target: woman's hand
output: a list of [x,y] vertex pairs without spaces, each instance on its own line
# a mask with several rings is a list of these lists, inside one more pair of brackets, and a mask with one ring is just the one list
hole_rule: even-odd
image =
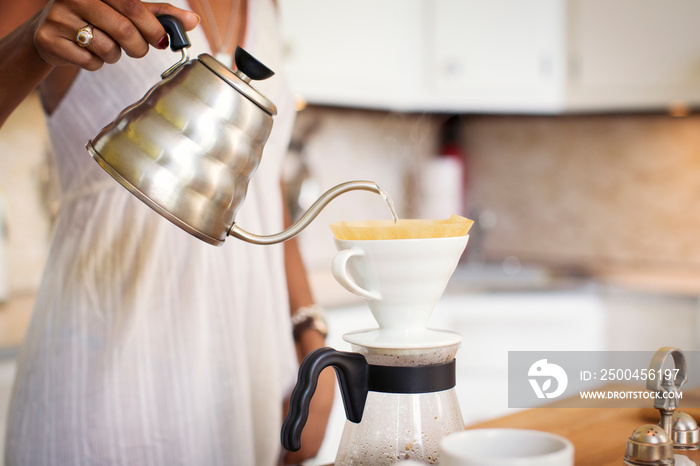
[[[39,55],[43,61],[53,66],[74,65],[87,70],[93,71],[102,67],[104,63],[115,63],[120,59],[122,51],[129,56],[139,58],[144,56],[149,50],[149,45],[162,49],[168,47],[168,39],[163,28],[154,15],[159,14],[168,14],[179,18],[186,30],[192,30],[199,22],[199,17],[194,13],[180,9],[166,3],[143,3],[137,0],[51,0],[38,16],[34,33],[34,44]],[[87,47],[80,47],[76,41],[76,33],[87,24],[92,26],[93,39]]]

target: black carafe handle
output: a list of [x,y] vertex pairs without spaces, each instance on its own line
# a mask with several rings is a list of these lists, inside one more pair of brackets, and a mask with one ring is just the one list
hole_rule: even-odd
[[332,348],[325,347],[315,350],[307,355],[300,365],[297,383],[290,397],[289,410],[282,426],[281,439],[283,447],[289,451],[298,451],[301,447],[301,434],[308,418],[310,401],[315,391],[320,373],[324,368],[331,366],[335,369],[341,392],[347,419],[355,423],[361,422],[368,391],[368,385],[369,367],[364,356],[358,353],[348,352],[340,352]]

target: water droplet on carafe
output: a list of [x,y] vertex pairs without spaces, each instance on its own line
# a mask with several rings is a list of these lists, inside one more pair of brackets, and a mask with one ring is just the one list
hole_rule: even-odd
[[395,224],[398,223],[398,215],[397,215],[394,203],[392,199],[388,194],[387,192],[380,188],[379,189],[380,195],[381,195],[388,207],[391,213],[393,220]]

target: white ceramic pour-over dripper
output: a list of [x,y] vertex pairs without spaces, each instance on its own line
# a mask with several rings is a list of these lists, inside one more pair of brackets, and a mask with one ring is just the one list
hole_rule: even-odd
[[338,251],[333,259],[332,272],[337,281],[352,293],[364,298],[380,328],[344,334],[344,340],[357,345],[379,348],[422,348],[452,345],[461,342],[460,334],[447,331],[428,329],[427,324],[434,309],[455,269],[468,241],[468,235],[456,237],[385,240],[335,240]]

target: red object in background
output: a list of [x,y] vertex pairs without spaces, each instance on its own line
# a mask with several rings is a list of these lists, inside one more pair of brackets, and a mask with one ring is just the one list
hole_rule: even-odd
[[447,157],[453,159],[457,168],[461,173],[461,211],[457,214],[464,215],[468,212],[467,204],[468,172],[468,159],[461,140],[463,122],[461,116],[450,116],[442,125],[440,134],[441,138],[441,145],[438,153],[440,157]]
[[420,185],[420,197],[418,205],[418,218],[436,219],[447,218],[452,215],[466,215],[466,183],[466,158],[460,144],[461,118],[454,116],[445,121],[440,129],[436,155],[423,164],[419,175]]

